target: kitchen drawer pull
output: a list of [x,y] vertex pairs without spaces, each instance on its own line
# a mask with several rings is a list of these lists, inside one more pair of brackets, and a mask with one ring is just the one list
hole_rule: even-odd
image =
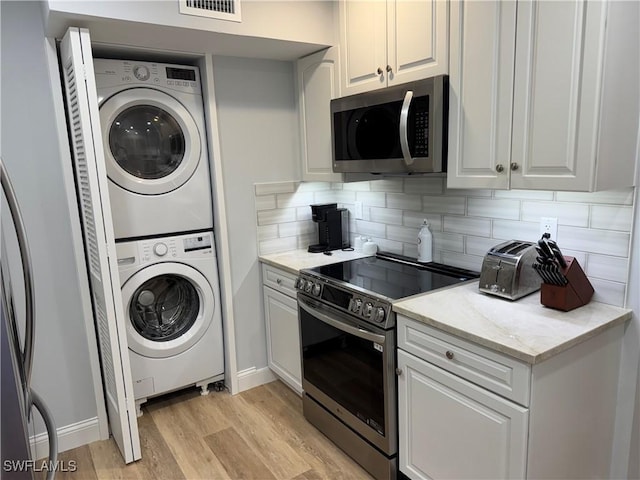
[[378,75],[382,75],[383,73],[383,72],[382,68],[378,67],[376,72],[377,72]]
[[277,278],[276,281],[277,284],[280,285],[282,284],[282,280],[281,278]]
[[446,358],[450,360],[454,358],[454,352],[453,352],[449,350],[445,353]]
[[498,173],[502,173],[504,170],[504,166],[501,164],[497,164],[496,166],[496,170]]

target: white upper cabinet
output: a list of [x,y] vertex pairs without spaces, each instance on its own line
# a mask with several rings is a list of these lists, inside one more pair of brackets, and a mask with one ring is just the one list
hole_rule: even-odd
[[339,75],[338,47],[331,48],[302,58],[296,64],[298,99],[298,106],[301,130],[302,181],[312,181],[343,182],[342,173],[333,173],[332,166],[332,156],[330,100],[340,96]]
[[450,119],[448,188],[539,189],[573,191],[593,191],[633,185],[639,110],[638,75],[639,42],[637,28],[629,18],[638,18],[638,2],[532,1],[514,2],[479,2],[453,1],[451,7]]
[[448,1],[440,0],[389,0],[385,1],[340,0],[339,7],[341,56],[341,95],[344,96],[446,73],[448,68]]

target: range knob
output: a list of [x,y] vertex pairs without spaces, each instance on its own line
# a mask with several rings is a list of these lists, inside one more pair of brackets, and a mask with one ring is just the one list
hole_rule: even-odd
[[367,302],[364,306],[362,315],[366,318],[370,318],[373,312],[373,305],[371,302]]
[[350,309],[352,311],[350,312],[357,313],[355,314],[359,313],[362,307],[362,300],[358,298],[357,298],[353,300],[352,301]]
[[382,323],[384,320],[385,316],[385,312],[384,308],[380,307],[377,307],[374,317],[374,321],[378,323]]
[[305,285],[304,291],[307,293],[311,293],[312,289],[313,289],[314,283],[311,281],[307,281]]
[[304,290],[305,285],[306,281],[304,279],[300,278],[298,278],[296,282],[296,288],[299,290],[305,291]]
[[320,284],[316,283],[313,286],[312,290],[312,294],[315,296],[319,296],[321,292],[321,288]]

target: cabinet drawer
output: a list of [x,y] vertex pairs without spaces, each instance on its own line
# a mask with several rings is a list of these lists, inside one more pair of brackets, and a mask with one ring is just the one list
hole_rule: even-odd
[[495,393],[525,406],[529,406],[531,369],[529,365],[501,354],[464,340],[398,314],[398,347],[469,381],[485,388]]
[[272,288],[284,294],[295,298],[297,293],[295,287],[296,276],[282,270],[268,265],[262,264],[263,284]]

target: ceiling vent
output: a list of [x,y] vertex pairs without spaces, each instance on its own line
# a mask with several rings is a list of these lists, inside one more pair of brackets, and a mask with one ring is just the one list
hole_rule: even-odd
[[240,0],[179,0],[179,10],[181,14],[184,14],[232,21],[241,22],[240,5]]

